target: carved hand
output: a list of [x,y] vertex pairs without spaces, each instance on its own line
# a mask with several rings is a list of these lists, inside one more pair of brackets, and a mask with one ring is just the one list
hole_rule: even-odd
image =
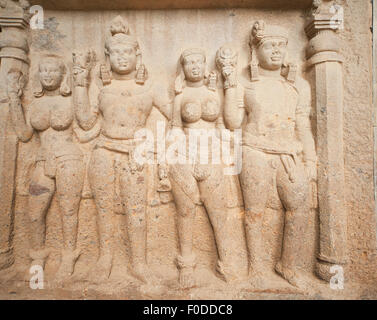
[[77,86],[87,86],[88,84],[88,80],[90,72],[88,70],[78,67],[74,66],[73,69],[73,73],[74,85]]
[[86,53],[75,52],[72,54],[73,60],[73,73],[74,85],[77,86],[88,86],[89,82],[90,71],[95,64],[95,58],[96,56],[94,51],[90,49],[85,52]]
[[20,71],[11,71],[8,73],[7,80],[7,91],[8,97],[12,99],[21,97],[23,93],[23,89],[25,85],[24,77]]
[[224,65],[222,68],[222,74],[224,78],[225,79],[229,79],[233,74],[234,76],[235,71],[235,67],[231,65]]
[[223,66],[221,71],[225,82],[225,88],[234,87],[236,83],[236,67],[230,64],[227,64]]

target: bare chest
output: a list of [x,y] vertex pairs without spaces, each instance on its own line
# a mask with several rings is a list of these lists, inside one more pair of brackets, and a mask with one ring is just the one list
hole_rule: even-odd
[[183,121],[187,123],[191,123],[199,121],[201,119],[205,121],[212,122],[217,120],[220,115],[221,110],[220,105],[219,97],[216,93],[209,90],[205,87],[200,88],[186,88],[183,95],[181,106],[181,116]]
[[30,122],[33,128],[39,131],[44,131],[50,128],[55,130],[60,131],[68,129],[71,125],[74,119],[73,107],[69,98],[57,97],[43,97],[32,105],[30,112]]
[[298,93],[292,86],[282,81],[276,80],[262,80],[264,81],[257,82],[251,86],[245,89],[245,105],[248,112],[253,116],[278,119],[283,118],[294,118],[298,101]]

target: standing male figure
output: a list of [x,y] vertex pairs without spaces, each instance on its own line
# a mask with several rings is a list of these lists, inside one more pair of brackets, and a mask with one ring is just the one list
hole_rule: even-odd
[[128,236],[130,244],[131,258],[131,270],[134,276],[146,282],[150,276],[147,266],[146,257],[146,213],[147,199],[146,168],[135,161],[133,154],[135,149],[140,142],[133,138],[138,129],[144,128],[154,105],[170,120],[171,107],[166,88],[163,88],[149,78],[141,59],[141,54],[138,42],[134,37],[130,35],[128,25],[120,16],[114,19],[110,28],[111,35],[105,42],[105,53],[108,59],[109,69],[104,66],[101,67],[101,76],[105,85],[99,94],[98,108],[89,107],[88,88],[91,61],[93,57],[89,54],[84,58],[84,63],[79,63],[79,55],[74,56],[75,106],[78,110],[78,121],[82,129],[89,130],[95,125],[96,121],[101,121],[101,133],[93,152],[89,168],[89,179],[98,213],[97,221],[100,241],[100,256],[97,263],[96,276],[100,279],[105,279],[110,275],[113,256],[111,248],[113,233],[112,221],[114,213],[126,214]]
[[225,82],[225,99],[224,116],[227,126],[231,129],[240,128],[245,117],[245,126],[243,130],[242,168],[240,179],[245,205],[245,224],[252,279],[259,286],[265,282],[263,261],[262,220],[270,195],[268,191],[274,186],[285,210],[285,219],[282,251],[280,260],[275,267],[276,271],[294,286],[300,287],[305,285],[298,269],[302,258],[304,238],[310,207],[309,182],[316,180],[316,152],[309,117],[311,107],[310,86],[301,79],[295,77],[295,68],[285,64],[288,40],[287,30],[278,26],[268,26],[262,21],[258,21],[253,26],[250,43],[252,56],[251,64],[245,73],[236,82],[236,68],[231,65],[223,66],[222,71]]

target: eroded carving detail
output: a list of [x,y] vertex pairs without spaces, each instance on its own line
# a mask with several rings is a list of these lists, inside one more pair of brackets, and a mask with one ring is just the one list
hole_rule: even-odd
[[263,270],[262,216],[269,203],[270,196],[267,191],[272,183],[285,209],[285,220],[282,252],[281,258],[274,269],[293,285],[301,287],[305,285],[298,268],[301,257],[303,239],[308,212],[310,208],[309,181],[316,179],[316,157],[313,138],[310,127],[309,116],[311,104],[309,85],[301,79],[294,79],[285,60],[287,51],[288,37],[287,31],[281,27],[268,25],[263,21],[257,21],[252,28],[250,42],[252,57],[250,67],[240,76],[238,84],[235,80],[236,70],[232,64],[222,65],[222,72],[226,83],[232,84],[225,87],[225,122],[232,129],[240,128],[245,117],[246,121],[243,132],[243,162],[240,178],[245,206],[245,224],[252,279],[255,285],[264,287]]
[[[81,198],[90,199],[84,204],[95,208],[100,251],[90,279],[100,285],[107,282],[112,271],[114,256],[114,221],[124,220],[129,241],[132,274],[143,282],[151,282],[153,276],[146,259],[147,243],[147,206],[169,203],[173,194],[176,211],[166,205],[166,210],[177,218],[177,228],[169,230],[179,245],[178,252],[173,252],[179,275],[178,281],[183,289],[198,286],[194,248],[195,212],[198,206],[204,206],[214,235],[215,245],[211,258],[221,279],[238,286],[271,289],[265,271],[262,217],[267,209],[284,209],[283,243],[278,245],[282,254],[274,270],[294,286],[307,289],[308,285],[300,267],[306,243],[305,238],[308,212],[316,207],[316,195],[317,157],[310,123],[311,89],[308,83],[298,76],[298,67],[287,60],[288,31],[258,20],[253,26],[250,37],[251,62],[241,73],[238,64],[242,57],[230,44],[223,45],[216,54],[215,61],[218,71],[208,72],[207,56],[204,50],[196,47],[184,50],[179,60],[177,78],[169,85],[175,89],[174,106],[168,94],[168,85],[144,66],[140,45],[124,19],[117,17],[112,21],[105,44],[105,61],[99,64],[94,50],[73,52],[73,76],[62,58],[56,55],[36,55],[38,70],[34,85],[34,99],[30,105],[23,95],[28,77],[28,40],[23,29],[27,27],[26,1],[0,1],[0,10],[14,8],[14,17],[0,16],[1,79],[0,102],[0,130],[5,142],[0,148],[0,157],[9,147],[10,159],[17,159],[17,138],[26,144],[34,134],[39,145],[35,163],[31,170],[31,182],[27,189],[31,242],[29,254],[33,264],[44,266],[51,250],[46,247],[46,216],[55,195],[62,218],[64,244],[56,280],[60,282],[72,275],[81,250],[77,249],[78,212]],[[332,143],[332,150],[326,149],[329,136],[342,140],[342,75],[339,39],[335,32],[329,11],[333,1],[315,1],[306,31],[310,40],[307,50],[308,66],[315,71],[315,89],[317,108],[317,153],[320,158],[319,171],[320,241],[317,272],[322,279],[329,280],[331,266],[346,264],[345,228],[343,146]],[[246,238],[250,265],[250,280],[242,280],[239,262],[232,258],[239,254],[233,240],[238,236],[244,245],[244,237],[229,228],[229,199],[238,202],[236,191],[229,184],[231,178],[224,176],[224,163],[201,163],[201,154],[213,156],[212,144],[221,143],[220,129],[243,129],[242,170],[240,176],[244,205]],[[134,136],[147,125],[154,106],[184,138],[186,163],[153,166],[137,162],[134,150],[145,141]],[[12,263],[11,232],[11,214],[0,217],[0,238],[0,268],[7,267]],[[1,196],[7,211],[12,213],[13,185],[5,190],[3,181],[14,181],[12,163],[0,164]],[[190,130],[202,130],[211,140],[207,150],[199,149],[194,158],[189,159]],[[152,171],[159,176],[152,204],[148,202],[148,176]],[[89,87],[94,81],[97,66],[101,85],[97,103],[91,100]],[[93,141],[94,150],[84,154],[76,140],[75,133],[80,143]],[[217,88],[220,73],[224,81],[223,93]],[[171,274],[177,271],[171,257]],[[44,47],[39,44],[33,46],[37,51]],[[7,29],[9,22],[18,28]],[[89,180],[90,187],[85,188],[85,179]],[[70,79],[74,86],[72,99]],[[155,200],[159,192],[162,201]],[[90,157],[88,166],[85,156]]]
[[[343,72],[342,67],[343,59],[339,52],[341,47],[338,32],[342,24],[341,17],[335,11],[341,8],[335,5],[336,0],[318,1],[318,9],[309,18],[305,30],[310,40],[307,49],[308,69],[313,74],[315,81],[315,90],[317,137],[317,145],[319,162],[318,173],[318,193],[320,228],[319,239],[319,250],[316,271],[319,277],[329,282],[332,276],[331,267],[340,266],[347,264],[346,244],[347,240],[347,212],[345,204],[345,195],[343,135]],[[325,128],[332,128],[326,131]]]
[[[217,265],[217,271],[227,281],[237,277],[232,265],[230,248],[226,246],[227,239],[226,228],[228,219],[227,210],[227,197],[226,180],[223,173],[224,165],[211,163],[205,165],[201,161],[201,153],[209,151],[209,159],[214,156],[213,151],[205,150],[200,146],[195,158],[182,164],[170,164],[169,176],[172,183],[172,190],[178,214],[178,231],[180,246],[180,254],[176,260],[180,271],[179,282],[185,288],[196,286],[194,273],[195,261],[195,256],[193,252],[193,239],[194,219],[197,205],[203,204],[208,214],[213,229],[219,257]],[[191,48],[183,51],[179,63],[179,71],[175,83],[176,96],[174,102],[173,117],[172,121],[173,129],[183,130],[186,148],[184,157],[190,153],[190,133],[196,130],[201,130],[202,134],[207,134],[214,130],[224,129],[222,106],[219,94],[215,87],[216,79],[216,73],[208,73],[205,53],[203,49],[197,48]],[[220,144],[220,135],[211,135],[211,142]]]
[[43,56],[39,65],[34,94],[35,99],[25,113],[21,104],[21,100],[23,84],[23,75],[16,70],[11,70],[8,79],[8,94],[10,101],[10,112],[12,121],[19,139],[24,142],[29,141],[34,133],[38,135],[40,143],[29,189],[28,211],[30,220],[31,242],[30,256],[32,260],[32,265],[39,265],[43,267],[50,250],[45,247],[46,215],[55,192],[62,217],[64,243],[61,264],[56,276],[57,281],[65,279],[73,273],[75,262],[80,254],[80,250],[76,249],[78,213],[84,176],[83,157],[81,150],[73,140],[73,124],[75,116],[70,95],[71,91],[69,83],[70,74],[61,58],[51,55]]
[[135,149],[142,141],[134,138],[135,133],[140,129],[144,128],[154,105],[170,120],[171,107],[166,88],[148,76],[146,69],[142,62],[141,52],[137,40],[131,35],[127,24],[120,16],[113,20],[110,28],[111,34],[106,40],[105,47],[107,62],[101,66],[101,77],[105,86],[100,93],[97,106],[91,107],[89,102],[88,87],[91,66],[92,54],[74,55],[74,69],[75,105],[79,126],[86,131],[91,129],[100,121],[100,134],[93,152],[89,166],[89,179],[96,206],[98,213],[97,222],[100,244],[100,256],[93,274],[97,282],[108,278],[111,272],[113,256],[112,247],[113,232],[112,217],[114,213],[126,215],[128,236],[130,241],[131,261],[133,275],[143,281],[148,281],[152,278],[147,266],[146,255],[146,208],[147,204],[146,165],[141,165],[135,161],[133,154]]
[[11,70],[20,72],[24,75],[23,79],[27,80],[28,76],[29,62],[28,54],[29,50],[28,37],[29,14],[26,9],[29,5],[27,1],[13,1],[7,0],[0,3],[0,57],[1,61],[0,72],[0,137],[1,141],[0,148],[0,195],[2,211],[0,215],[0,270],[9,267],[14,261],[12,240],[13,236],[14,214],[15,183],[18,140],[11,122],[9,118],[9,100],[7,94],[7,85],[8,72]]

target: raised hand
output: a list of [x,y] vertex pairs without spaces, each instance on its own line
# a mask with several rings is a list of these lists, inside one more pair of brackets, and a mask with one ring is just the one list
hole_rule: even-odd
[[96,62],[96,55],[93,49],[89,49],[85,52],[72,52],[73,64],[73,78],[75,86],[88,86],[89,82],[90,72]]
[[222,70],[222,74],[225,80],[229,80],[229,78],[231,78],[235,73],[235,68],[234,66],[229,64],[230,65],[225,65],[223,66],[221,72]]
[[17,98],[21,97],[23,93],[23,89],[25,85],[25,80],[23,75],[20,71],[16,70],[10,70],[7,76],[7,93],[9,98]]
[[222,75],[224,79],[224,88],[234,87],[236,85],[237,79],[236,80],[237,74],[236,74],[238,54],[231,46],[232,45],[226,44],[219,49],[216,55],[216,64]]

